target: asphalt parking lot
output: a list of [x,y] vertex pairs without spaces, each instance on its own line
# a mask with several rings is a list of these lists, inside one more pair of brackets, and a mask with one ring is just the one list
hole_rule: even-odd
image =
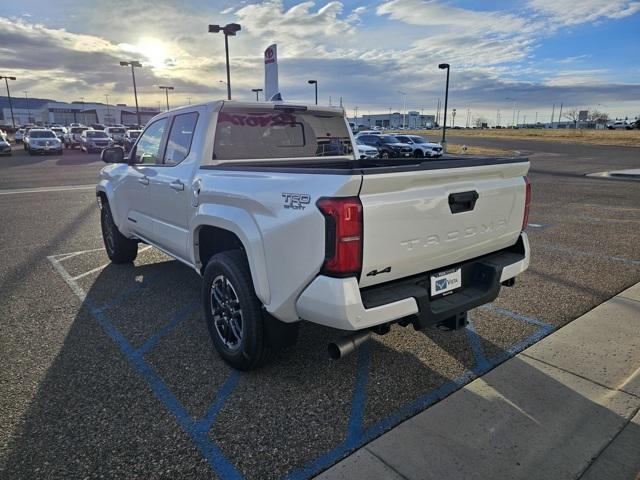
[[340,334],[311,324],[302,325],[299,343],[260,371],[240,374],[231,370],[213,353],[198,303],[200,280],[193,271],[153,249],[144,250],[132,266],[110,265],[103,250],[94,192],[89,188],[58,188],[93,184],[101,164],[97,156],[69,150],[62,157],[30,157],[17,148],[13,157],[0,158],[0,279],[3,291],[0,301],[0,478],[8,478],[281,478],[308,479],[406,418],[421,411],[529,345],[640,280],[640,190],[638,182],[587,178],[584,173],[640,167],[640,149],[487,139],[457,139],[452,135],[449,141],[518,150],[531,157],[533,194],[529,233],[532,249],[531,268],[492,305],[472,311],[469,328],[453,332],[396,328],[340,362],[327,359],[326,343]]

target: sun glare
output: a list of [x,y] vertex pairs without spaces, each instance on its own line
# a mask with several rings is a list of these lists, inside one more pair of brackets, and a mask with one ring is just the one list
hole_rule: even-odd
[[142,38],[135,47],[138,53],[142,54],[147,59],[145,60],[155,68],[162,68],[167,66],[168,56],[166,48],[162,42],[153,38]]

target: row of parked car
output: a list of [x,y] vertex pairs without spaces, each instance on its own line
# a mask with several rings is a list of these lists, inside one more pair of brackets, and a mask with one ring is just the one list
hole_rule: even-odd
[[429,142],[426,138],[416,135],[394,134],[386,134],[378,130],[360,131],[355,137],[356,144],[358,155],[360,159],[373,158],[393,158],[404,157],[427,158],[437,158],[442,156],[443,152],[442,146],[438,143]]
[[83,151],[90,153],[99,152],[105,148],[120,144],[127,152],[132,147],[141,132],[140,128],[128,128],[122,125],[108,126],[97,125],[87,126],[79,124],[72,124],[68,127],[53,125],[49,127],[25,126],[17,130],[14,138],[17,143],[23,143],[24,147],[30,154],[45,153],[63,154],[63,148],[71,149],[79,147]]

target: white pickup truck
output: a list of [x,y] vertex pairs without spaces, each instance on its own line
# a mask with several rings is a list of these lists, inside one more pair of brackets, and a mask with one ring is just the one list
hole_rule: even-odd
[[458,328],[464,326],[468,310],[496,299],[502,285],[512,285],[515,277],[529,266],[529,245],[525,230],[530,200],[529,162],[524,158],[356,159],[353,150],[354,140],[342,109],[300,105],[219,101],[179,108],[157,116],[146,126],[127,158],[120,146],[103,150],[102,160],[110,164],[101,170],[97,191],[104,242],[109,257],[115,264],[134,261],[139,242],[149,243],[194,269],[203,277],[202,299],[206,321],[214,347],[229,364],[244,371],[262,365],[273,352],[295,342],[301,319],[351,333],[329,345],[329,354],[336,359],[352,350],[372,333],[385,334],[393,323],[421,329],[431,326]]

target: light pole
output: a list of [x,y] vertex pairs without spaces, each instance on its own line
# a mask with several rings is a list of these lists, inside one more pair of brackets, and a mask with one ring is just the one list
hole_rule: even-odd
[[261,92],[264,90],[261,88],[255,88],[251,90],[256,94],[256,101],[259,101],[259,92]]
[[135,103],[136,107],[136,111],[138,126],[141,126],[141,122],[138,103],[137,90],[135,78],[135,72],[134,67],[143,67],[139,61],[121,61],[120,64],[122,66],[131,66],[132,75],[134,92]]
[[188,104],[191,105],[191,96],[187,96]]
[[318,84],[317,80],[308,80],[308,84],[310,84],[314,85],[315,89],[315,103],[317,106],[318,102]]
[[222,31],[224,35],[225,41],[226,70],[227,78],[227,94],[228,100],[231,100],[231,85],[230,74],[229,55],[228,40],[228,36],[235,36],[237,32],[241,30],[241,25],[235,23],[231,23],[221,28],[219,25],[208,25],[208,33],[218,33]]
[[27,121],[27,123],[31,123],[31,114],[29,104],[28,95],[28,91],[24,91],[26,102],[28,114]]
[[107,118],[110,123],[111,119],[111,118],[109,106],[109,98],[108,94],[103,95],[105,96],[107,109]]
[[14,133],[15,131],[15,122],[11,99],[10,92],[8,84],[8,80],[16,80],[16,77],[10,76],[0,76],[0,79],[4,79],[5,81],[7,91],[7,95],[9,103],[12,120],[12,122]]
[[406,103],[407,93],[400,91],[398,91],[396,92],[402,95],[403,95],[403,129],[405,128],[406,124]]
[[506,97],[505,100],[508,100],[513,102],[513,111],[512,124],[512,128],[515,127],[516,119],[516,101],[515,99],[510,97]]
[[170,108],[169,106],[168,91],[170,90],[174,90],[174,87],[170,86],[159,86],[159,89],[163,89],[165,92],[166,98],[166,102],[167,110],[168,112]]
[[438,65],[438,69],[446,69],[447,73],[446,78],[445,99],[443,117],[443,129],[442,140],[441,142],[443,147],[443,151],[447,152],[446,151],[446,125],[447,115],[448,97],[449,85],[450,65],[447,63],[442,63]]
[[452,127],[455,128],[455,118],[457,111],[455,108],[453,109],[452,110]]

